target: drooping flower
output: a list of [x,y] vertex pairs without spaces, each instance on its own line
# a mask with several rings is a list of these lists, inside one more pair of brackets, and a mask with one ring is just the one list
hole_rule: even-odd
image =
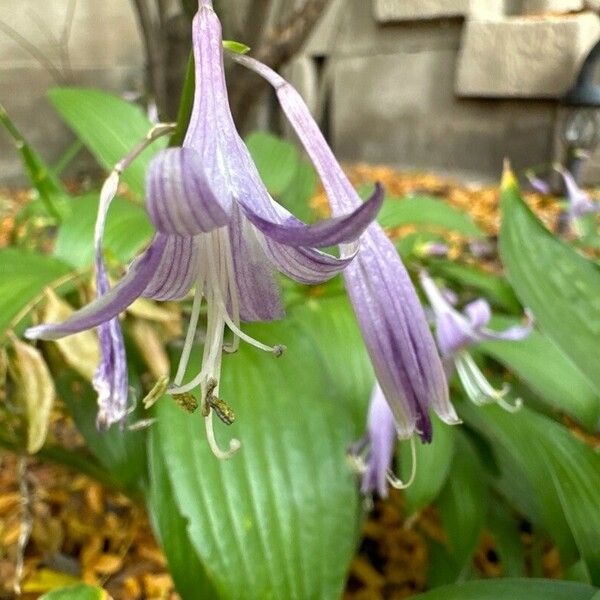
[[551,194],[551,188],[549,184],[544,180],[539,177],[531,170],[527,170],[525,173],[526,178],[528,179],[529,183],[533,189],[540,194],[545,196]]
[[[63,323],[41,325],[27,331],[29,338],[55,339],[94,327],[100,327],[103,356],[98,386],[108,386],[106,394],[116,405],[104,408],[107,424],[123,419],[126,412],[120,387],[125,367],[122,339],[115,335],[109,340],[108,332],[115,333],[118,328],[117,316],[139,297],[166,300],[182,299],[194,285],[195,292],[190,323],[171,394],[184,394],[200,386],[209,443],[217,456],[227,457],[239,447],[238,440],[231,440],[228,452],[220,450],[215,442],[212,421],[213,411],[220,415],[228,412],[218,395],[225,326],[235,335],[228,349],[235,350],[240,339],[279,356],[283,346],[269,347],[250,337],[240,329],[240,321],[273,320],[283,317],[283,309],[275,276],[276,269],[301,283],[314,284],[328,280],[351,263],[358,249],[357,238],[375,217],[383,199],[383,191],[379,185],[367,203],[352,205],[342,197],[337,202],[349,208],[345,213],[313,225],[307,225],[294,217],[270,197],[246,148],[235,128],[228,103],[224,72],[221,27],[210,0],[201,0],[193,25],[196,89],[190,124],[182,147],[159,151],[148,167],[146,208],[157,232],[147,250],[132,263],[126,275],[110,290],[102,284],[105,277],[100,245],[106,212],[116,191],[115,180],[125,163],[107,180],[103,189],[96,232],[97,248],[98,298]],[[202,364],[196,376],[183,384],[203,299],[207,305],[207,329]],[[320,173],[329,194],[355,194],[354,190],[336,187],[337,170],[329,167]],[[342,244],[340,259],[317,249]]]
[[411,476],[406,483],[398,479],[391,470],[397,438],[394,416],[387,402],[380,385],[376,382],[371,396],[367,420],[367,430],[364,436],[349,449],[349,456],[357,470],[362,474],[361,491],[364,495],[369,495],[375,492],[382,498],[388,497],[388,485],[401,489],[410,485],[415,474],[414,440],[411,441],[413,471]]
[[[372,223],[361,238],[361,246],[357,258],[343,271],[346,287],[360,326],[377,378],[387,402],[394,416],[397,433],[401,439],[410,438],[416,431],[425,442],[431,440],[432,430],[428,411],[430,407],[447,423],[460,422],[449,400],[448,386],[438,353],[415,289],[405,268],[392,243],[378,224]],[[333,214],[338,216],[358,208],[362,203],[334,156],[299,93],[287,82],[270,68],[247,56],[234,55],[234,60],[258,73],[275,88],[280,104],[323,180]]]
[[491,318],[491,310],[487,300],[479,299],[467,304],[462,312],[458,311],[425,271],[421,271],[420,276],[421,285],[428,299],[434,314],[437,341],[442,355],[447,374],[450,375],[455,368],[470,400],[478,405],[495,402],[509,411],[519,410],[521,403],[520,398],[512,405],[504,400],[510,389],[506,384],[501,390],[496,390],[485,377],[469,353],[467,349],[483,341],[494,340],[522,340],[530,334],[533,326],[532,317],[527,313],[527,324],[523,326],[517,325],[502,331],[497,331],[487,328]]
[[577,219],[586,215],[595,213],[600,211],[600,204],[593,201],[585,191],[579,187],[573,176],[568,170],[558,164],[555,168],[562,176],[564,183],[568,201],[568,206],[567,210],[570,221]]

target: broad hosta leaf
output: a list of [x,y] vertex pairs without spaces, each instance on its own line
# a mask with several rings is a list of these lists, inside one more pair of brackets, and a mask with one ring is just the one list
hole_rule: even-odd
[[310,203],[316,191],[317,180],[317,176],[315,171],[311,164],[302,159],[298,164],[296,171],[289,184],[276,199],[294,215],[298,218],[306,222],[311,222],[315,220],[315,215]]
[[385,228],[389,228],[412,224],[455,231],[469,237],[484,237],[483,233],[468,214],[462,212],[450,206],[441,199],[428,196],[415,196],[407,198],[388,198],[384,203],[378,217],[379,223]]
[[21,310],[42,293],[45,287],[54,283],[61,279],[71,271],[71,267],[62,261],[54,258],[14,248],[0,249],[0,334],[2,334]]
[[519,313],[523,311],[515,294],[510,285],[503,277],[483,271],[480,268],[445,260],[431,260],[428,266],[432,273],[446,278],[457,284],[471,288],[483,294],[491,303],[512,313]]
[[493,502],[489,504],[488,511],[487,528],[490,532],[494,540],[496,550],[499,556],[503,576],[508,577],[521,577],[525,575],[525,554],[518,521],[515,515],[511,514],[506,506],[497,502]]
[[517,184],[511,174],[504,177],[502,188],[502,225],[500,239],[500,251],[511,282],[522,303],[531,308],[540,327],[576,365],[600,394],[600,370],[598,366],[597,348],[600,337],[600,272],[594,263],[585,259],[546,230],[522,200]]
[[[56,383],[59,394],[64,401],[78,429],[85,439],[87,445],[100,464],[106,468],[114,479],[125,489],[129,491],[139,491],[146,479],[146,434],[145,430],[130,431],[126,428],[122,431],[116,425],[104,432],[100,432],[96,429],[97,395],[88,383],[70,374],[66,374],[58,379]],[[135,412],[128,417],[128,425],[135,423],[137,416]]]
[[274,328],[252,328],[252,334],[263,339],[284,341],[289,349],[280,360],[245,346],[236,354],[225,358],[220,396],[230,401],[237,414],[236,423],[229,428],[217,423],[217,436],[222,446],[233,435],[242,441],[242,449],[229,461],[218,461],[208,449],[200,414],[187,415],[172,402],[162,400],[157,406],[159,442],[177,504],[183,516],[189,520],[189,535],[198,556],[209,572],[220,598],[335,598],[340,596],[349,562],[353,556],[359,509],[356,481],[346,462],[345,453],[354,436],[350,415],[335,405],[334,385],[321,368],[321,354],[298,327],[278,325]]
[[[198,598],[215,598],[214,588],[189,539],[186,520],[181,514],[175,502],[173,491],[166,469],[164,458],[161,454],[157,436],[153,427],[148,437],[149,484],[146,495],[146,501],[156,534],[167,558],[169,569],[182,600],[194,600]],[[167,397],[163,401],[170,401]]]
[[[600,423],[600,398],[575,366],[556,346],[549,338],[537,331],[533,331],[527,338],[518,342],[496,341],[480,344],[479,349],[501,362],[518,376],[549,405],[556,410],[567,413],[590,429],[595,429]],[[494,317],[493,326],[502,330],[517,323],[514,319]]]
[[[140,108],[116,96],[96,89],[76,88],[55,88],[49,91],[49,98],[56,110],[106,170],[110,170],[144,138],[153,125]],[[156,151],[165,145],[165,140],[158,140],[141,154],[125,171],[122,178],[136,194],[143,196],[145,171],[150,159]]]
[[478,545],[485,521],[487,498],[487,488],[481,463],[469,440],[463,435],[457,434],[455,451],[450,474],[446,484],[436,502],[448,540],[449,552],[455,564],[457,575],[469,568],[470,560]]
[[[408,513],[413,513],[429,505],[434,501],[447,479],[454,454],[455,430],[434,417],[433,419],[434,433],[432,442],[428,444],[417,443],[417,470],[415,479],[412,485],[404,491]],[[402,474],[410,473],[410,454],[405,449],[401,454]]]
[[335,385],[335,393],[339,396],[340,410],[347,410],[352,415],[356,431],[355,436],[362,435],[366,425],[366,414],[368,403],[374,384],[374,373],[359,329],[349,301],[344,297],[306,300],[303,306],[290,311],[290,318],[312,336],[323,357],[323,363]]
[[441,587],[421,595],[415,596],[415,600],[593,600],[599,589],[587,585],[570,582],[529,579],[500,579],[491,581],[475,581]]
[[39,600],[110,600],[110,596],[103,590],[97,587],[84,584],[75,585],[55,590],[43,595]]
[[296,147],[291,143],[266,132],[257,131],[250,134],[245,140],[247,146],[258,169],[260,175],[270,193],[274,195],[279,195],[289,186],[295,174],[299,164],[299,156]]
[[493,444],[511,454],[517,466],[528,479],[536,494],[536,498],[546,529],[554,536],[561,550],[561,557],[567,561],[572,557],[572,539],[586,564],[591,581],[597,584],[600,580],[600,488],[600,456],[560,424],[524,408],[516,415],[510,415],[496,407],[475,410],[463,406],[463,413],[471,424],[490,436]]
[[[84,267],[92,264],[94,253],[94,230],[99,199],[99,194],[93,193],[72,200],[72,213],[63,223],[58,233],[54,251],[55,256],[76,267]],[[153,229],[144,209],[140,206],[122,198],[114,198],[108,214],[104,236],[104,248],[122,263],[127,263],[151,238]]]

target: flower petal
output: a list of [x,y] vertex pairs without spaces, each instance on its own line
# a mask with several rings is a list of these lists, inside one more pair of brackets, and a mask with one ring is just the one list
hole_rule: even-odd
[[567,170],[561,167],[558,170],[563,179],[569,202],[569,212],[572,217],[577,218],[596,212],[600,211],[600,205],[593,202],[585,191],[579,187],[572,174]]
[[241,320],[248,322],[253,321],[268,321],[280,319],[285,314],[274,270],[258,239],[254,228],[243,215],[239,208],[234,208],[229,228],[229,234],[239,299],[240,315]]
[[487,325],[491,318],[491,309],[489,303],[484,299],[478,299],[464,306],[464,313],[473,328],[478,329]]
[[143,297],[163,301],[180,299],[186,296],[196,280],[199,268],[199,247],[197,238],[168,235],[165,239],[163,252],[160,262],[157,266],[154,274],[141,295]]
[[30,328],[25,332],[25,336],[31,339],[56,339],[95,327],[110,320],[126,309],[130,304],[140,296],[152,278],[161,260],[167,237],[158,233],[148,248],[141,257],[133,261],[127,273],[116,286],[111,289],[104,295],[77,311],[68,319],[62,323],[41,325]]
[[385,498],[388,494],[388,471],[391,469],[397,437],[396,428],[394,422],[394,417],[387,403],[380,386],[376,382],[370,401],[368,417],[368,439],[370,443],[370,449],[365,472],[362,479],[361,490],[362,494],[368,494],[376,490],[381,498]]
[[169,148],[159,152],[152,160],[147,170],[147,195],[146,206],[151,219],[157,230],[165,233],[190,236],[209,231],[227,224],[232,203],[231,191],[223,181],[210,182],[205,172],[200,154],[191,148]]
[[369,199],[353,211],[343,216],[327,219],[313,225],[307,225],[279,207],[277,220],[273,219],[274,213],[268,218],[261,214],[261,203],[257,202],[255,196],[251,201],[243,195],[238,195],[238,200],[242,206],[248,219],[264,234],[273,240],[282,244],[294,246],[326,247],[356,240],[376,217],[384,198],[384,191],[381,185],[377,183],[375,191]]
[[503,331],[497,331],[486,328],[482,328],[480,331],[480,340],[487,340],[519,341],[529,336],[533,329],[534,323],[533,315],[526,309],[526,317],[527,321],[525,325],[515,325]]

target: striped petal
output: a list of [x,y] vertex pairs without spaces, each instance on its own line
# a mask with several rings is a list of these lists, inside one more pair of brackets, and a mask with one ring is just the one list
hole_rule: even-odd
[[68,319],[62,323],[41,325],[30,328],[25,332],[25,336],[31,339],[57,339],[98,326],[109,321],[122,312],[142,294],[152,279],[161,261],[166,243],[166,236],[158,234],[142,256],[133,261],[127,273],[118,284],[94,301],[77,311]]
[[229,230],[235,277],[237,285],[241,320],[248,322],[255,321],[270,321],[283,318],[284,312],[279,289],[275,276],[275,272],[261,244],[253,227],[242,214],[239,208],[234,208]]
[[[344,272],[347,288],[379,382],[396,421],[396,426],[401,437],[408,437],[417,430],[425,441],[431,439],[431,423],[426,409],[431,405],[444,421],[454,423],[459,421],[450,401],[444,371],[423,311],[412,283],[394,247],[378,224],[371,224],[362,237],[360,251]],[[334,156],[301,97],[295,89],[276,73],[265,65],[249,57],[235,56],[235,60],[260,74],[274,87],[283,109],[319,173],[335,217],[358,208],[361,201]]]
[[163,254],[154,274],[141,295],[146,298],[163,301],[180,299],[186,296],[196,280],[199,267],[199,246],[196,238],[168,235],[165,239]]
[[157,230],[161,232],[183,236],[191,236],[207,232],[227,224],[232,203],[231,193],[224,181],[210,182],[204,170],[201,157],[193,148],[171,148],[160,151],[153,159],[148,168],[147,175],[147,195],[146,206],[151,219]]

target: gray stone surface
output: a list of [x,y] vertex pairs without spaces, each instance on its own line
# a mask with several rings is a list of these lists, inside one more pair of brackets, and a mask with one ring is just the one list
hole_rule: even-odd
[[451,93],[456,65],[456,52],[449,49],[367,57],[341,58],[336,61],[333,78],[331,125],[335,150],[344,159],[394,164],[402,168],[462,174],[473,180],[496,179],[500,174],[503,157],[509,156],[517,168],[550,160],[555,104],[544,102],[498,102],[455,99]]
[[389,22],[406,20],[433,19],[448,17],[474,16],[478,18],[496,18],[502,15],[504,11],[504,0],[373,0],[373,7],[376,20],[380,22]]
[[460,96],[483,97],[540,98],[557,98],[562,96],[571,85],[583,60],[600,35],[600,18],[595,14],[588,12],[569,16],[535,18],[513,17],[494,22],[474,21],[467,23],[464,34],[457,77],[456,90]]
[[[121,93],[126,90],[141,90],[143,85],[143,52],[134,17],[129,2],[117,1],[78,0],[69,45],[71,72],[60,63],[60,48],[48,38],[60,36],[67,4],[64,0],[0,0],[2,19],[31,42],[43,54],[60,67],[64,76],[75,85],[92,86]],[[56,160],[72,141],[72,136],[45,98],[46,89],[61,83],[22,47],[0,31],[0,101],[27,138],[50,162]],[[12,145],[4,131],[0,129],[0,178],[3,183],[14,184],[24,181],[19,161]]]

